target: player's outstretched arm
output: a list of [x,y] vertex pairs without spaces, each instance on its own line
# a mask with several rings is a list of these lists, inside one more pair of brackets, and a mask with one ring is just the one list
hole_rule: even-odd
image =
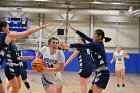
[[110,60],[111,65],[115,60],[116,59],[114,54],[113,52],[113,56],[111,62]]
[[79,51],[75,50],[73,54],[69,57],[67,61],[65,62],[64,67],[70,63],[79,53]]
[[73,27],[72,28],[71,22],[68,21],[68,24],[71,29],[75,32],[78,30],[76,29]]
[[45,24],[45,25],[38,27],[31,28],[27,30],[26,30],[23,32],[9,33],[6,38],[5,41],[8,45],[12,40],[13,40],[25,37],[26,36],[30,35],[40,30],[45,28],[51,24]]

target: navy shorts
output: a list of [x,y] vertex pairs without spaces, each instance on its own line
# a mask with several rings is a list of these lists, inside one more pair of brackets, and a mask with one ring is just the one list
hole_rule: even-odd
[[89,78],[92,73],[93,69],[93,67],[91,66],[84,66],[83,68],[82,66],[82,70],[81,68],[79,72],[80,77],[87,78]]
[[96,70],[95,74],[96,72],[96,75],[92,83],[94,86],[94,84],[98,87],[105,89],[108,83],[110,75],[109,70],[102,70],[98,72]]
[[14,78],[15,76],[18,77],[20,76],[20,67],[18,66],[11,67],[7,65],[6,64],[5,68],[4,72],[5,70],[5,74],[8,80],[10,80]]
[[21,69],[21,76],[22,80],[26,80],[27,78],[27,73],[26,69]]
[[1,77],[0,79],[0,85],[2,82]]

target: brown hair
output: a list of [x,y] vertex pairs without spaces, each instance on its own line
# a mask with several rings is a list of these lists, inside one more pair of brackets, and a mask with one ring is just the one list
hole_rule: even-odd
[[6,27],[8,23],[5,21],[0,21],[0,32],[1,32],[3,27]]
[[49,46],[52,40],[57,40],[59,42],[58,38],[52,37],[48,40],[48,44]]

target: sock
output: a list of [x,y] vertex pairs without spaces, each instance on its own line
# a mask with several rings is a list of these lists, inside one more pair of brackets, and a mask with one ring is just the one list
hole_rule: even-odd
[[27,89],[30,89],[30,86],[28,82],[26,82],[24,83]]
[[93,93],[93,90],[89,90],[88,93]]
[[29,90],[28,88],[28,93],[32,93],[30,88]]
[[119,83],[118,85],[117,83],[117,87],[120,87]]
[[122,87],[125,87],[125,84],[122,84]]

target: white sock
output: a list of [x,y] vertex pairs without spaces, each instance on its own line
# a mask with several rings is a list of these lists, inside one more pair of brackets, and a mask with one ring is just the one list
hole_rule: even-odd
[[29,90],[28,88],[28,93],[32,93],[30,88]]

